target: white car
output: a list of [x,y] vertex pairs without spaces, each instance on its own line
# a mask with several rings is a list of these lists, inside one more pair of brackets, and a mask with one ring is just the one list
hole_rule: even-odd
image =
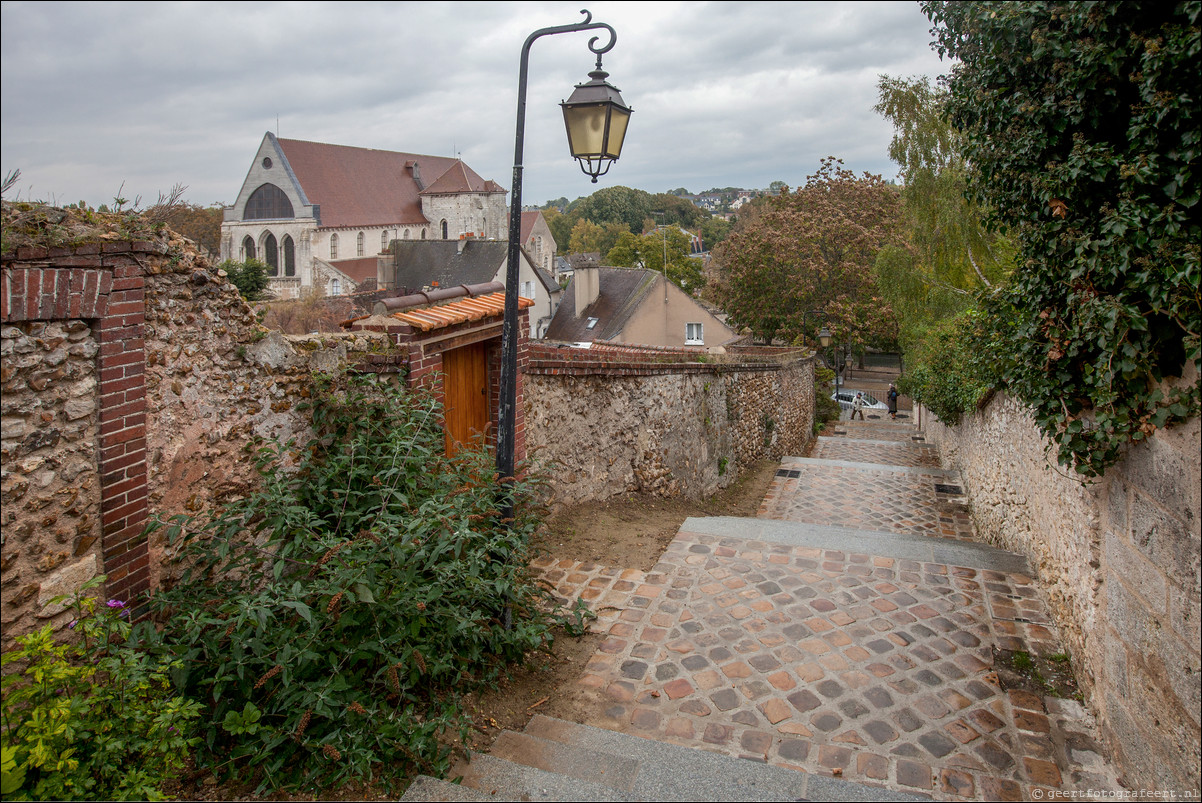
[[888,405],[866,392],[853,389],[847,390],[842,388],[836,393],[831,395],[831,399],[837,401],[843,410],[851,410],[855,396],[859,393],[863,394],[864,410],[888,411]]

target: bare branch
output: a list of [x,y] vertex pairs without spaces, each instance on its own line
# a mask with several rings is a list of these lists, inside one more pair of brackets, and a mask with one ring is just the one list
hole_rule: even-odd
[[966,252],[970,263],[981,282],[987,287],[993,287],[992,283],[987,279],[977,264],[973,256],[970,243],[966,243]]

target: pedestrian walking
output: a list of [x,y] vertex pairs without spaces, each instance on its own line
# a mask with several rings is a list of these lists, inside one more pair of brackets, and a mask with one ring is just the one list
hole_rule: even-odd
[[899,393],[896,389],[895,385],[891,383],[887,395],[888,407],[891,419],[896,420],[897,414]]
[[852,404],[852,408],[850,420],[855,420],[856,415],[859,414],[860,420],[864,420],[864,412],[865,401],[862,392],[857,392]]

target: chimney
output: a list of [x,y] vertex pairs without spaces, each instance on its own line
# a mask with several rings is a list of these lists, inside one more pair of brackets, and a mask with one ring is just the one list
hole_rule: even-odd
[[417,161],[408,161],[405,166],[408,167],[417,186],[419,191],[424,190],[424,183],[421,177],[419,165]]
[[575,305],[575,316],[578,318],[583,316],[586,308],[599,298],[599,267],[579,267],[574,272],[572,283]]

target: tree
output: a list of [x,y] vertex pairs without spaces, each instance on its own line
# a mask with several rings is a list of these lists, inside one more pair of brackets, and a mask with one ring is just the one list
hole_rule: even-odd
[[227,260],[221,263],[218,267],[226,272],[230,280],[238,289],[243,298],[248,301],[254,301],[261,300],[269,283],[268,272],[269,268],[267,264],[259,260],[253,258],[242,262]]
[[691,200],[666,193],[651,195],[651,204],[654,212],[663,213],[655,217],[658,223],[664,225],[675,225],[688,229],[693,229],[711,217],[710,213],[696,206]]
[[1014,237],[1019,266],[1009,284],[984,295],[979,351],[1010,393],[1030,405],[1036,423],[1057,445],[1060,461],[1091,477],[1119,458],[1125,443],[1144,439],[1156,429],[1198,414],[1198,384],[1167,380],[1182,376],[1187,361],[1202,369],[1199,244],[1202,238],[1199,210],[1197,60],[1202,48],[1202,1],[1174,3],[924,2],[940,54],[956,59],[949,81],[948,114],[963,137],[970,198],[988,208],[988,223]]
[[215,204],[206,208],[195,204],[181,203],[173,206],[165,221],[171,229],[199,244],[214,256],[220,252],[220,233],[223,216],[223,204]]
[[594,252],[604,256],[613,248],[623,234],[630,234],[630,229],[623,223],[607,223],[603,226],[586,219],[581,219],[573,226],[569,242],[569,253],[590,253]]
[[[906,353],[907,373],[961,386],[973,385],[947,366],[964,364],[959,358],[942,352],[937,346],[960,347],[963,339],[945,336],[946,327],[938,325],[972,307],[974,291],[1003,280],[1012,264],[1013,251],[1006,239],[984,227],[981,206],[965,198],[967,166],[961,151],[963,138],[946,119],[947,94],[924,78],[879,78],[880,101],[874,109],[894,124],[895,132],[889,148],[890,157],[899,165],[906,243],[881,249],[874,267],[878,285],[898,318],[900,344]],[[923,398],[926,388],[915,386],[910,389],[916,398]],[[921,360],[934,361],[935,365],[918,365]],[[929,337],[936,339],[929,347],[923,342]]]
[[614,246],[606,255],[605,263],[617,267],[640,267],[662,273],[665,267],[665,250],[667,257],[667,277],[691,295],[704,285],[700,261],[690,257],[691,243],[689,235],[678,227],[669,227],[639,236],[627,232],[621,235]]
[[562,255],[569,253],[569,245],[573,223],[572,219],[560,212],[558,208],[552,207],[542,211],[544,218],[557,244],[557,253]]
[[589,196],[574,202],[568,211],[579,219],[589,220],[596,224],[615,223],[625,223],[631,232],[641,232],[644,221],[652,216],[653,207],[650,194],[644,191],[622,186],[601,188]]
[[819,323],[812,314],[806,322],[804,313],[818,309],[828,316],[827,323],[839,340],[892,340],[897,329],[890,310],[880,297],[873,280],[872,265],[881,247],[900,244],[898,193],[875,175],[857,177],[833,157],[828,157],[802,188],[767,200],[763,206],[747,215],[715,252],[720,277],[709,296],[728,311],[733,319],[768,341],[776,336],[792,342],[804,333],[813,337]]
[[727,237],[733,227],[732,223],[721,217],[710,216],[701,223],[699,232],[702,238],[704,249],[711,251]]

